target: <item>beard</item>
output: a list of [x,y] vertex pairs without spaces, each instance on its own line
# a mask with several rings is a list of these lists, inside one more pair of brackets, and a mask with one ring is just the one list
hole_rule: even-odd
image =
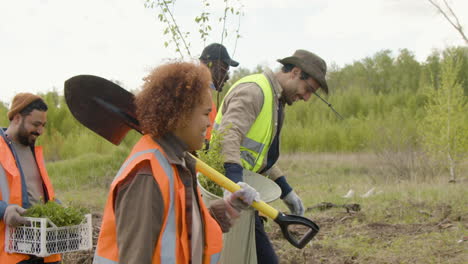
[[290,106],[295,102],[295,98],[297,94],[297,89],[295,86],[288,83],[288,85],[285,85],[283,88],[282,95],[281,93],[281,98],[284,102]]
[[40,136],[39,135],[37,132],[28,132],[24,125],[24,118],[19,127],[17,136],[18,140],[22,145],[29,146],[34,146],[35,144],[36,138],[33,138],[32,135]]
[[288,93],[284,91],[281,98],[283,101],[284,102],[290,106],[294,103],[294,99],[293,99],[295,96],[295,94],[288,94]]
[[214,84],[216,89],[216,91],[221,92],[222,92],[223,87],[226,81],[226,78],[224,77],[219,78],[221,79],[217,78],[214,80]]

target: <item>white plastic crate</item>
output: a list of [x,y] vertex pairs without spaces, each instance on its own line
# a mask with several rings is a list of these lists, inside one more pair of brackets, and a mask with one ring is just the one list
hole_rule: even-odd
[[37,218],[25,217],[29,222],[27,225],[14,228],[7,226],[5,237],[5,251],[9,253],[17,253],[33,255],[40,257],[45,257],[54,254],[92,249],[92,231],[91,214],[86,214],[83,222],[79,225],[58,227],[47,218]]

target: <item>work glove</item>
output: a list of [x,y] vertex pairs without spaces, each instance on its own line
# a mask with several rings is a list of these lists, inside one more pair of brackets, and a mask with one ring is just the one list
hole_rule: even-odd
[[290,185],[288,183],[285,176],[278,177],[275,181],[280,188],[282,192],[280,197],[290,210],[291,214],[296,215],[303,216],[304,212],[304,209],[303,204],[300,198],[294,191]]
[[303,204],[299,196],[293,190],[283,198],[283,202],[286,204],[289,209],[291,213],[291,214],[296,215],[303,216],[304,214],[304,209]]
[[236,219],[240,217],[240,212],[245,209],[249,207],[254,200],[259,200],[259,196],[258,192],[247,184],[242,182],[237,183],[241,186],[241,190],[231,193],[227,191],[224,191],[224,198],[212,202],[209,209],[212,216],[218,223],[224,233],[229,232],[230,228],[234,225]]
[[253,201],[260,201],[260,194],[252,187],[246,183],[242,182],[238,182],[237,184],[241,187],[241,189],[233,193],[231,193],[225,190],[224,193],[224,199],[231,207],[235,209],[239,212],[242,210],[245,210],[249,208]]
[[4,223],[10,226],[14,227],[26,224],[27,220],[23,217],[21,215],[25,213],[26,209],[23,208],[18,205],[14,204],[8,206],[5,210],[4,217],[3,219]]

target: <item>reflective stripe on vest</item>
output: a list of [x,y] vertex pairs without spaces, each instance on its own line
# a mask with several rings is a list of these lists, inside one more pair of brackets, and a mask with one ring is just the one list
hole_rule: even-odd
[[174,194],[175,189],[174,184],[174,175],[171,166],[168,161],[159,150],[156,150],[155,155],[158,160],[163,168],[166,174],[169,178],[170,189],[170,197],[168,213],[166,225],[163,233],[161,249],[161,263],[175,263],[177,258],[176,257],[176,223],[174,203],[175,199]]
[[6,173],[0,163],[0,189],[2,200],[8,204],[9,204],[9,200],[10,194],[9,185],[6,177]]
[[[166,226],[164,230],[162,235],[161,252],[161,263],[176,263],[176,224],[174,202],[175,198],[174,195],[174,176],[172,168],[168,161],[161,152],[157,149],[150,149],[144,151],[138,152],[134,154],[129,158],[125,162],[122,166],[114,179],[114,181],[118,179],[121,175],[127,166],[133,161],[142,155],[149,153],[153,153],[156,158],[168,177],[169,181],[170,188],[170,198]],[[97,251],[96,251],[93,263],[100,264],[118,264],[118,262],[102,257],[97,255]]]
[[[251,171],[258,172],[261,168],[266,157],[273,138],[274,113],[275,109],[273,91],[269,81],[264,74],[257,74],[243,77],[231,87],[225,97],[233,90],[233,88],[242,83],[256,83],[262,90],[264,98],[262,108],[259,114],[242,141],[240,148],[240,154],[242,165],[245,168]],[[223,101],[216,117],[214,129],[218,130],[221,123],[223,115],[222,114]]]
[[93,260],[93,264],[119,264],[118,262],[111,260],[105,258],[97,255],[95,255]]
[[210,264],[217,264],[219,262],[221,255],[221,253],[215,253],[217,254],[213,254],[210,259]]
[[176,259],[176,224],[174,202],[175,199],[174,194],[174,176],[173,171],[170,164],[161,152],[157,149],[151,149],[135,153],[135,154],[126,161],[119,171],[115,179],[119,178],[125,167],[126,167],[134,160],[140,156],[147,153],[153,153],[161,166],[168,177],[169,181],[170,198],[166,226],[163,232],[162,242],[161,249],[161,263],[175,263]]

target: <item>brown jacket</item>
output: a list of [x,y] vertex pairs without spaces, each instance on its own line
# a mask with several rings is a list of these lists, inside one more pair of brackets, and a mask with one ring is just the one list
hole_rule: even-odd
[[[163,223],[164,207],[164,201],[158,184],[153,177],[150,164],[146,163],[141,166],[131,173],[126,182],[121,183],[118,187],[115,202],[115,211],[117,234],[117,241],[119,252],[119,259],[121,263],[151,263],[154,249],[161,231],[161,227]],[[196,199],[197,209],[200,205],[197,195],[194,195],[197,190],[197,186],[195,174],[195,160],[186,154],[186,145],[173,135],[169,134],[156,141],[163,149],[167,156],[169,163],[177,165],[179,176],[185,186],[187,210],[186,212],[188,229],[192,230],[192,215],[200,217],[196,212],[192,212],[192,199]],[[229,220],[226,216],[225,209],[225,205],[223,200],[218,200],[213,203],[209,209],[211,213],[218,222],[222,228],[223,232],[226,232],[230,225]],[[195,252],[195,256],[201,257],[202,252]],[[204,241],[199,241],[202,246]],[[197,260],[191,263],[199,263]]]
[[[222,153],[225,158],[225,162],[230,163],[236,163],[241,165],[240,152],[240,146],[242,141],[259,114],[263,105],[264,97],[261,87],[254,83],[242,83],[233,88],[224,99],[222,109],[223,118],[221,124],[217,129],[220,131],[227,131],[223,138],[222,147]],[[267,69],[263,74],[267,77],[274,92],[275,99],[274,103],[276,111],[273,112],[275,123],[273,130],[273,135],[276,134],[278,127],[277,113],[278,106],[281,102],[280,100],[283,89],[276,78],[274,74],[271,70]],[[277,165],[273,165],[264,175],[274,180],[284,175]],[[258,171],[260,171],[267,165],[267,159],[265,157],[262,168]]]

